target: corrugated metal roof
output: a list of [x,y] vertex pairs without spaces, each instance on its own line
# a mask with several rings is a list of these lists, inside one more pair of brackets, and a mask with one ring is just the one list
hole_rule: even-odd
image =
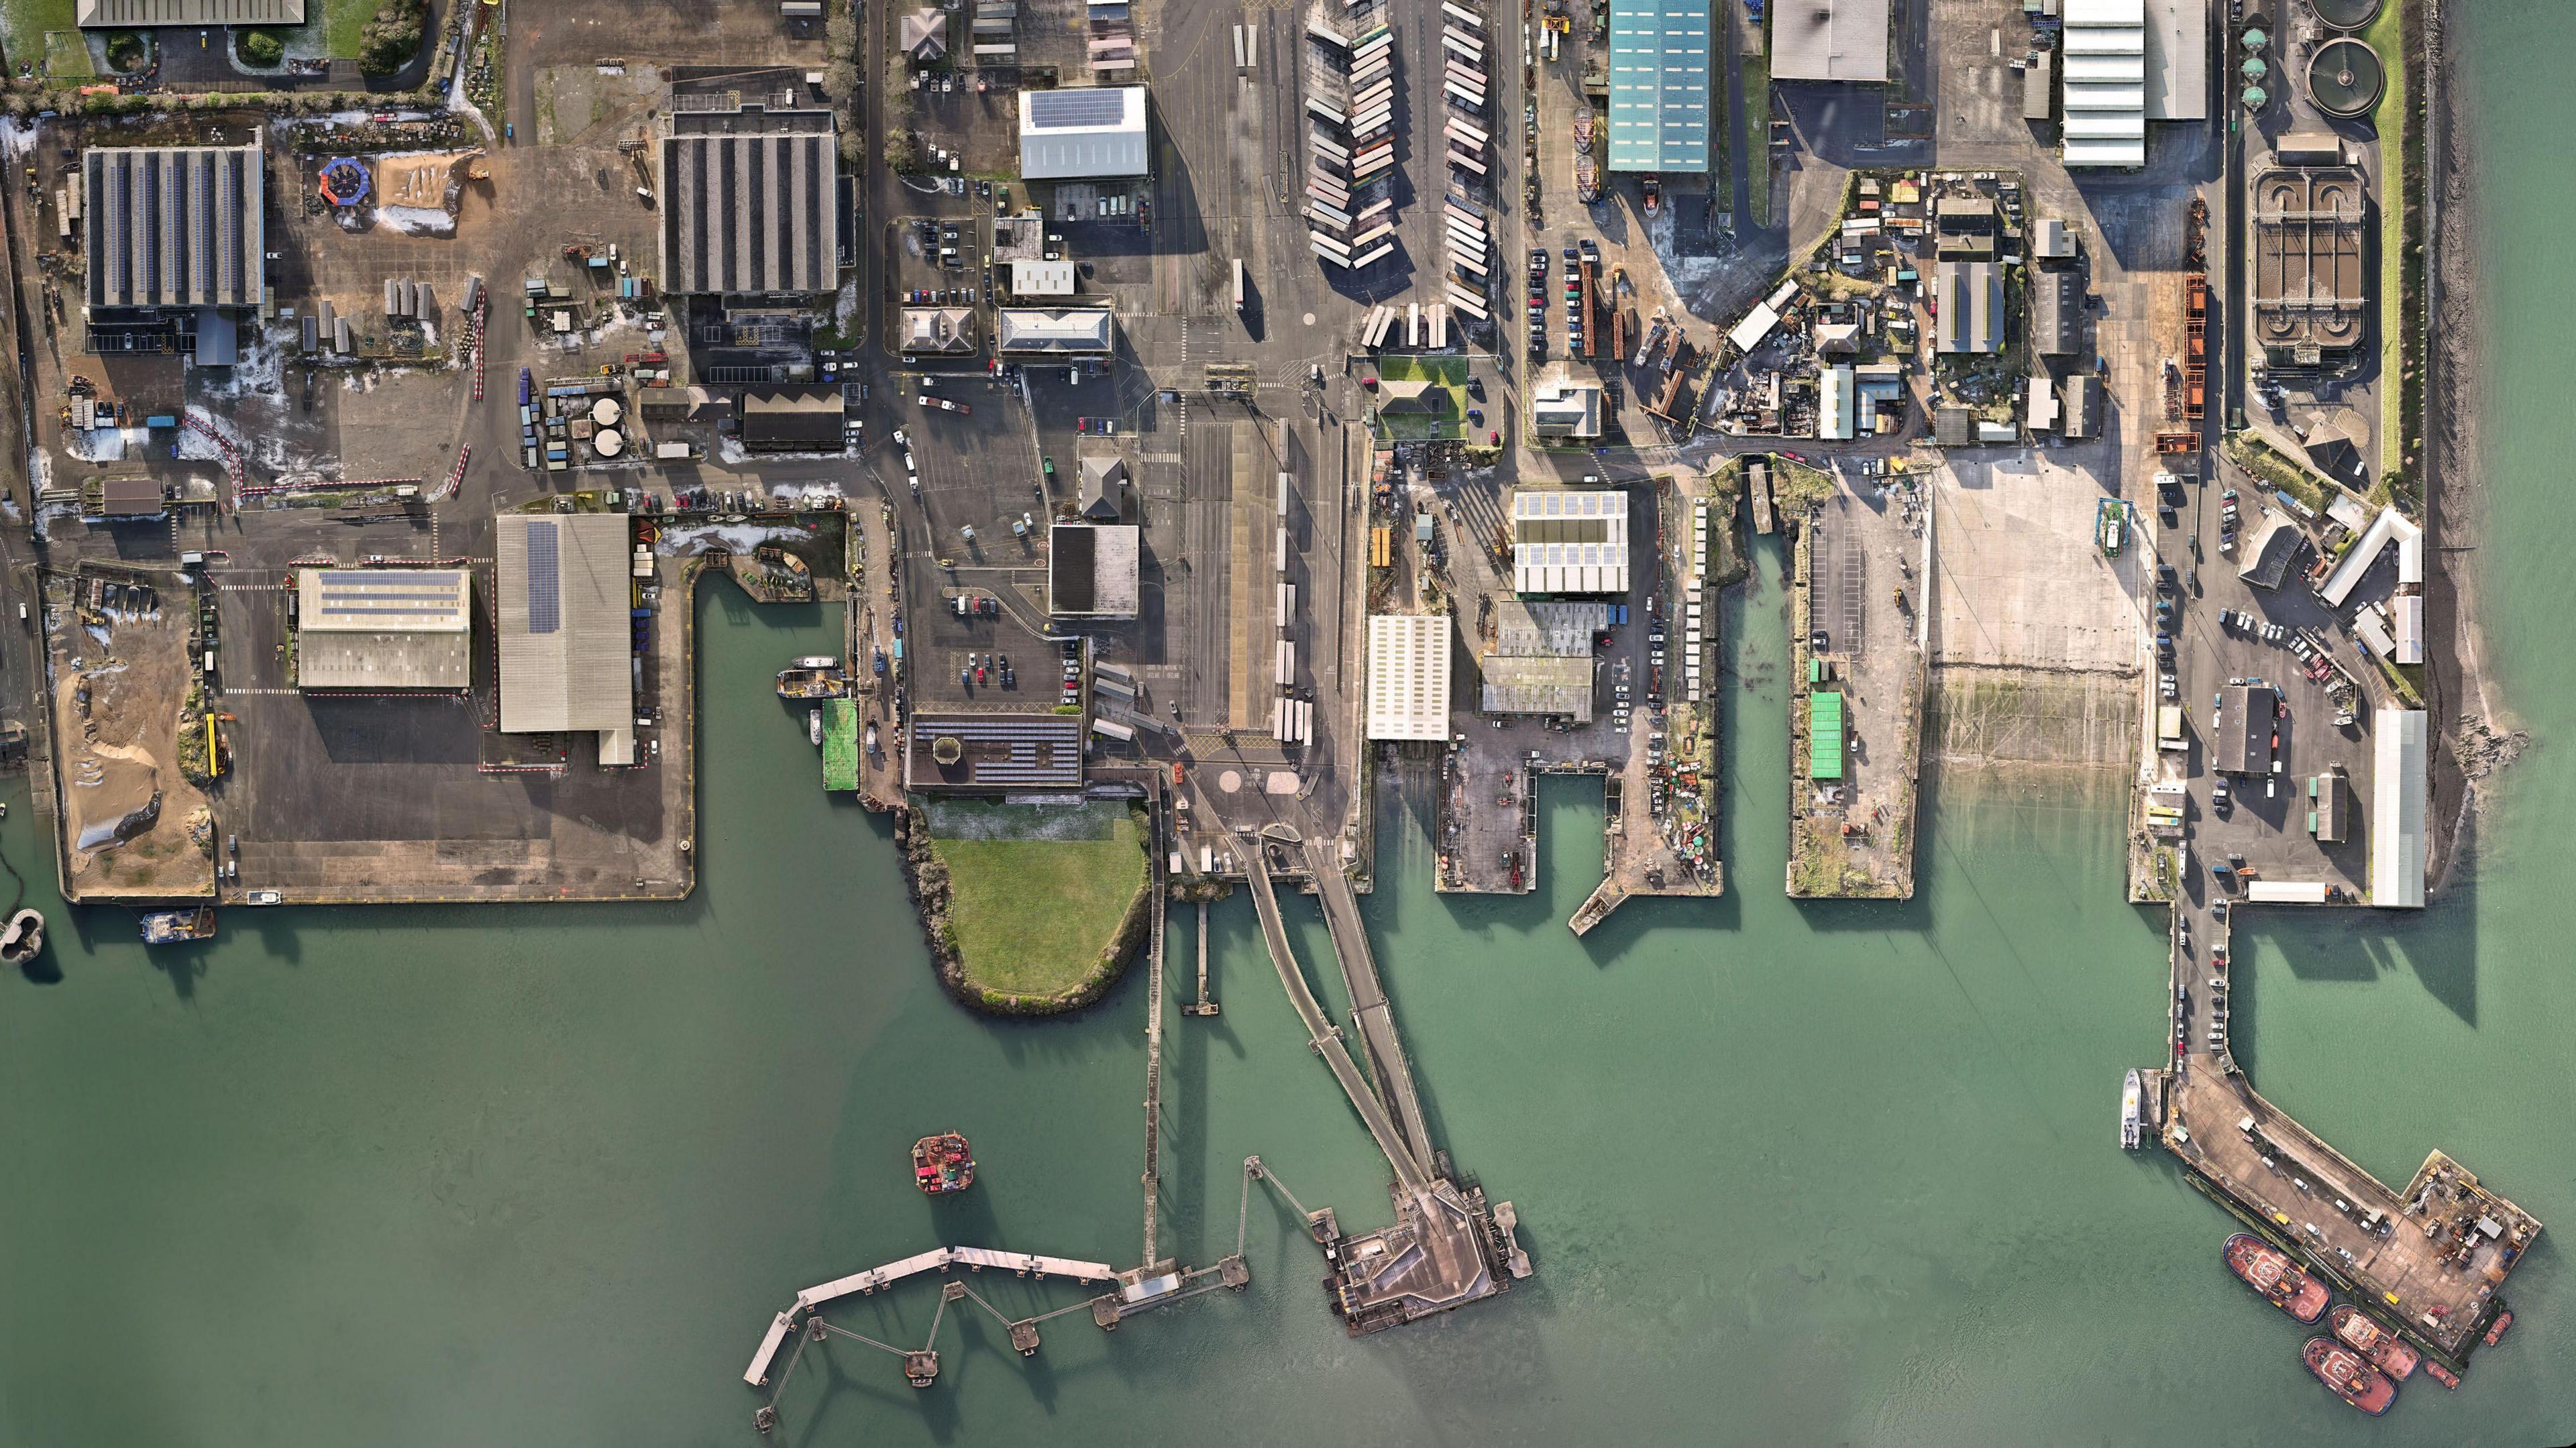
[[1773,8],[1771,76],[1775,79],[1862,82],[1887,81],[1890,0],[1786,0]]
[[1022,93],[1020,125],[1021,175],[1028,180],[1140,177],[1150,172],[1146,87],[1132,86],[1029,91]]
[[92,307],[258,306],[264,291],[264,170],[259,145],[223,147],[91,148],[82,155],[87,300]]
[[1610,19],[1609,74],[1610,89],[1608,169],[1617,172],[1672,173],[1705,172],[1709,167],[1711,64],[1710,7],[1706,0],[1613,0]]
[[2374,715],[2373,820],[2368,844],[2371,903],[2378,907],[2422,908],[2425,892],[2428,715],[2421,711],[2382,708]]
[[[696,129],[662,138],[661,253],[664,291],[682,294],[809,294],[833,290],[837,273],[836,164],[830,115],[807,112],[769,114],[754,106],[741,113],[739,134]],[[710,124],[724,113],[690,112],[692,126]]]
[[496,544],[502,732],[601,731],[632,728],[632,691],[629,572],[632,559],[627,518],[622,514],[499,515]]

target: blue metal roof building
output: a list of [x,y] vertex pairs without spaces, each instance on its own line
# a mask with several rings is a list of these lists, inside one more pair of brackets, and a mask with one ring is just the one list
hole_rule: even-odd
[[1708,0],[1612,0],[1610,11],[1610,93],[1608,169],[1614,172],[1678,173],[1707,171],[1710,165],[1711,8]]

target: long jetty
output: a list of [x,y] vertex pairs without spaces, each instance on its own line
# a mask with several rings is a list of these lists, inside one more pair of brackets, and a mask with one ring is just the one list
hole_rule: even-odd
[[1307,984],[1286,935],[1269,870],[1265,843],[1256,837],[1238,844],[1247,862],[1247,876],[1268,949],[1292,1003],[1304,1023],[1314,1050],[1325,1059],[1362,1121],[1388,1159],[1398,1181],[1408,1195],[1425,1190],[1430,1180],[1429,1162],[1417,1157],[1413,1148],[1364,1079],[1338,1032],[1323,1012]]
[[1314,879],[1372,1076],[1418,1160],[1430,1167],[1437,1159],[1414,1084],[1379,977],[1354,892],[1333,855],[1332,843],[1309,835],[1303,846],[1310,875]]

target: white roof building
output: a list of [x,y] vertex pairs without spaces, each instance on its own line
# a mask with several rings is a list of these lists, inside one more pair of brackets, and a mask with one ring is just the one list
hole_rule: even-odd
[[471,687],[471,574],[463,569],[309,568],[297,570],[296,681],[298,689],[432,690],[461,691]]
[[1889,79],[1890,0],[1797,0],[1774,7],[1771,75],[1775,79],[1882,83]]
[[1836,365],[1824,369],[1820,383],[1818,436],[1828,440],[1850,440],[1855,437],[1854,398],[1855,376],[1850,365]]
[[2393,541],[2398,545],[2398,585],[2422,584],[2422,529],[2392,508],[2384,507],[2376,519],[2344,555],[2319,591],[2328,605],[2339,610],[2388,544]]
[[1021,176],[1026,180],[1072,180],[1141,177],[1150,171],[1145,86],[1030,90],[1020,94]]
[[496,520],[501,732],[599,732],[601,764],[633,762],[633,706],[630,621],[630,533],[626,514],[500,514]]
[[2421,710],[2377,709],[2374,720],[2373,817],[2368,846],[2371,905],[2387,908],[2421,908],[2425,902],[2428,715]]
[[2147,105],[2146,0],[2065,0],[2062,39],[2062,157],[2068,168],[2144,166]]
[[2198,121],[2207,119],[2209,107],[2210,0],[2148,0],[2145,16],[2145,115],[2150,120]]
[[1376,615],[1369,618],[1368,681],[1366,703],[1366,737],[1371,740],[1442,740],[1448,736],[1451,677],[1451,618],[1446,615]]
[[1577,383],[1566,369],[1559,366],[1541,378],[1531,393],[1530,416],[1532,431],[1538,435],[1584,438],[1598,437],[1601,432],[1602,390],[1597,383]]
[[1010,291],[1016,296],[1073,296],[1076,290],[1076,264],[1066,260],[1049,261],[1020,259],[1008,262]]
[[1059,310],[1005,309],[997,312],[997,351],[1019,354],[1098,355],[1112,351],[1113,333],[1112,314],[1107,308],[1076,308]]
[[1512,514],[1514,591],[1523,595],[1625,595],[1630,589],[1629,496],[1622,490],[1523,489],[1514,493]]

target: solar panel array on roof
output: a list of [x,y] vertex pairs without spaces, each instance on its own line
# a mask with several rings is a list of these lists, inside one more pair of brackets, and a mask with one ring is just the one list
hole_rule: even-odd
[[1126,106],[1123,88],[1094,88],[1085,88],[1031,91],[1023,95],[1023,104],[1029,107],[1027,127],[1040,130],[1116,125],[1124,118]]
[[316,569],[303,570],[313,587],[302,597],[298,626],[305,631],[336,629],[417,629],[462,630],[471,624],[466,605],[470,588],[466,571],[442,569]]
[[[916,715],[910,725],[907,765],[908,784],[914,788],[1072,789],[1083,785],[1085,722],[1077,715],[992,714],[988,715]],[[961,754],[955,765],[939,765],[934,754],[943,739],[957,741]]]
[[559,537],[556,527],[550,520],[529,523],[527,530],[528,567],[526,581],[529,620],[528,631],[532,634],[553,634],[560,628],[561,607]]
[[1143,176],[1150,170],[1146,93],[1142,86],[1042,90],[1023,93],[1018,133],[1021,175],[1027,180],[1110,179]]

